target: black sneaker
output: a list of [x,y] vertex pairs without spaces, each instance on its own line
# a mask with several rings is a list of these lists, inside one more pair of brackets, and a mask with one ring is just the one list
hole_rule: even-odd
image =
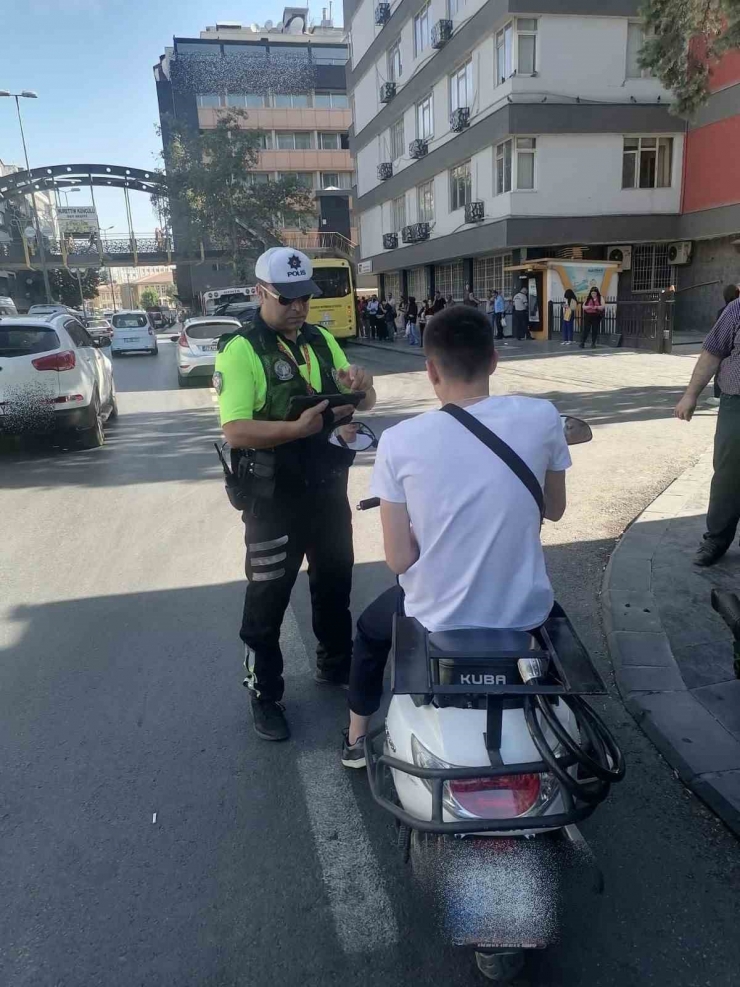
[[366,760],[364,746],[364,736],[359,738],[354,744],[350,745],[348,739],[348,731],[344,731],[343,738],[341,761],[342,765],[348,768],[357,769],[361,769],[366,767]]
[[701,544],[693,560],[693,564],[700,567],[709,567],[713,565],[726,554],[727,549],[720,546],[706,538]]
[[284,712],[284,707],[282,703],[275,701],[263,700],[252,696],[251,703],[255,731],[261,738],[271,741],[283,741],[289,738],[290,732]]
[[329,684],[338,686],[345,689],[349,688],[349,666],[341,666],[334,668],[316,668],[314,674],[314,680],[320,684]]

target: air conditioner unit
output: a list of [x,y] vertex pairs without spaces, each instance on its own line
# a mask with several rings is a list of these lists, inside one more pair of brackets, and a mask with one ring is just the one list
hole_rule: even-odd
[[380,181],[384,181],[393,177],[393,166],[392,162],[385,162],[379,164],[377,168],[377,176]]
[[465,204],[465,222],[468,223],[481,222],[484,218],[484,201],[473,201]]
[[681,241],[669,245],[667,254],[669,263],[674,266],[685,265],[691,261],[693,243],[690,241]]
[[450,40],[453,30],[453,23],[451,19],[441,19],[432,27],[431,34],[431,47],[434,49],[440,49]]
[[413,159],[418,159],[424,157],[428,152],[428,142],[424,139],[415,139],[410,142],[409,147],[409,156]]
[[396,95],[396,82],[386,82],[381,85],[379,97],[381,103],[389,103]]
[[461,132],[469,126],[470,120],[470,107],[459,107],[450,114],[450,130],[454,132]]
[[609,247],[607,251],[607,259],[621,264],[623,271],[631,270],[632,262],[632,246],[621,245]]
[[401,232],[402,241],[405,243],[413,243],[428,239],[430,234],[430,224],[425,222],[410,225],[403,228]]
[[385,233],[382,237],[383,248],[388,250],[392,249],[396,249],[398,246],[398,237],[397,233]]
[[390,2],[383,2],[377,4],[375,8],[375,24],[381,26],[386,24],[390,17]]

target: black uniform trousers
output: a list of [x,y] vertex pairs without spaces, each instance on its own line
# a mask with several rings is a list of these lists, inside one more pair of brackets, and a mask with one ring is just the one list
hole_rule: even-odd
[[271,501],[259,502],[253,513],[244,512],[247,586],[240,635],[246,646],[246,686],[259,698],[275,701],[281,699],[284,689],[282,652],[279,643],[281,626],[301,564],[307,558],[314,633],[317,639],[317,667],[329,671],[348,669],[352,652],[352,622],[350,608],[353,555],[351,512],[347,497],[347,473],[346,469],[337,476],[294,494],[284,493]]
[[721,394],[714,446],[714,473],[711,485],[705,539],[717,545],[719,549],[726,550],[732,544],[740,518],[740,396]]

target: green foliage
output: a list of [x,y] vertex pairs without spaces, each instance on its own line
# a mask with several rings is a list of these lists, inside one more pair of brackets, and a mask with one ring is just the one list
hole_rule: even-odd
[[225,249],[240,278],[252,276],[254,260],[266,248],[280,243],[281,217],[293,225],[314,213],[313,195],[292,179],[253,185],[253,171],[258,166],[261,132],[246,127],[247,113],[240,109],[219,114],[216,127],[202,131],[195,131],[174,120],[165,120],[165,163],[168,198],[153,197],[154,203],[195,251],[205,239]]
[[708,82],[711,68],[725,52],[740,45],[740,0],[643,0],[642,15],[649,34],[640,56],[640,63],[645,68],[649,68],[674,95],[673,111],[688,117],[705,102],[709,94]]
[[98,297],[98,288],[102,281],[101,272],[95,268],[88,269],[81,273],[79,283],[77,276],[65,268],[54,268],[49,271],[49,277],[52,294],[61,304],[80,309],[82,304],[80,297],[80,281],[82,286],[82,294],[85,299],[92,299]]
[[143,309],[150,309],[159,306],[159,296],[157,292],[151,288],[147,288],[141,292],[140,299],[140,304]]

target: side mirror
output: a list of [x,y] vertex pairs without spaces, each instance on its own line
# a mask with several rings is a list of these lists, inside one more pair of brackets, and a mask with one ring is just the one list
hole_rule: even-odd
[[369,427],[363,423],[352,423],[336,428],[331,434],[329,439],[330,443],[353,452],[362,452],[377,446],[377,438]]
[[94,341],[94,345],[98,348],[107,348],[111,346],[111,341],[110,337],[106,336],[102,336],[95,340]]
[[588,423],[580,419],[570,416],[561,416],[562,425],[566,441],[569,446],[573,445],[586,443],[591,441],[593,437],[593,433]]
[[171,342],[177,342],[179,338],[179,336],[177,335],[173,335],[169,337]]

